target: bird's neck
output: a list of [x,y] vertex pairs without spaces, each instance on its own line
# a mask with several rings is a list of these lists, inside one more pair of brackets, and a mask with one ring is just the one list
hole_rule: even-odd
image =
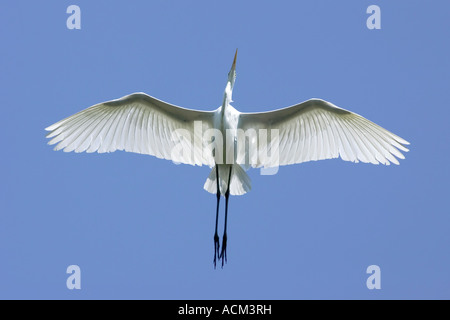
[[230,82],[227,82],[227,85],[224,92],[224,95],[222,107],[222,115],[223,115],[225,111],[232,101],[232,90],[233,90]]

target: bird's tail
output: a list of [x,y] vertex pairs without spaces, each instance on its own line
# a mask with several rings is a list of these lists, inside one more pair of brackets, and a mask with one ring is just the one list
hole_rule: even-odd
[[[250,178],[241,166],[235,163],[232,167],[232,171],[230,189],[230,195],[243,195],[251,190],[251,182]],[[221,194],[225,194],[228,183],[228,178],[230,165],[219,165],[219,185],[221,190]],[[216,171],[216,167],[214,166],[211,172],[204,185],[204,189],[209,192],[215,194],[217,193]]]

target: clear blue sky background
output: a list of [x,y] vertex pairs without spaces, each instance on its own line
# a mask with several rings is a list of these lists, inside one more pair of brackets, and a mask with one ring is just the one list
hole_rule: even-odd
[[[450,32],[448,21],[449,1],[375,0],[325,1],[76,1],[2,1],[0,13],[0,92],[2,116],[1,135],[0,298],[42,298],[73,299],[84,298],[207,299],[301,299],[310,298],[367,299],[450,298],[449,134]],[[183,107],[208,110],[219,107],[235,48],[239,48],[234,105],[240,112],[261,111],[288,106],[315,96],[362,115],[411,142],[411,150],[399,166],[356,164],[336,159],[284,167],[274,176],[260,176],[258,170],[249,171],[254,187],[246,196],[230,198],[227,266],[213,270],[213,239],[216,197],[201,189],[210,168],[178,165],[149,156],[120,152],[108,154],[77,154],[52,151],[45,138],[44,127],[91,105],[139,91]],[[66,289],[66,268],[73,264],[81,266],[81,290]],[[375,264],[381,267],[381,290],[366,289],[366,267]],[[67,7],[73,3],[81,7],[81,30],[66,29]],[[381,7],[381,30],[368,30],[366,8],[374,3]]]

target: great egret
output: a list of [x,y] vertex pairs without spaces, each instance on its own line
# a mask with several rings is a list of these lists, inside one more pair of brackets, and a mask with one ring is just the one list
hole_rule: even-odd
[[[242,167],[267,168],[309,161],[341,157],[345,161],[390,164],[399,164],[396,158],[405,159],[400,150],[407,152],[407,141],[368,120],[361,116],[320,99],[313,99],[285,108],[267,112],[255,113],[241,113],[231,106],[233,89],[236,77],[236,51],[224,93],[222,105],[214,111],[202,111],[187,109],[172,105],[152,97],[144,93],[136,93],[114,100],[92,106],[46,128],[50,145],[56,144],[55,150],[104,153],[119,150],[147,154],[179,163],[194,165],[207,165],[213,168],[203,188],[217,196],[216,217],[214,239],[214,268],[218,259],[226,263],[228,195],[243,195],[251,189],[250,179]],[[222,194],[225,198],[225,218],[221,251],[218,234],[219,203]],[[262,132],[272,131],[266,137],[266,142],[259,140],[257,134],[251,134],[252,130]],[[277,157],[259,156],[263,150]]]

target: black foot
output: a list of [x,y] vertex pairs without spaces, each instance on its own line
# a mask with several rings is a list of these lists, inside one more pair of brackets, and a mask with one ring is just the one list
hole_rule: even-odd
[[227,256],[226,252],[227,242],[227,237],[226,232],[223,236],[222,244],[222,248],[221,252],[219,256],[219,259],[222,259],[222,266],[223,268],[224,262],[227,262]]
[[218,233],[215,233],[214,238],[214,251],[215,249],[214,258],[214,268],[216,268],[216,263],[218,257],[220,260],[220,252],[219,254],[220,247],[219,238],[217,234]]

